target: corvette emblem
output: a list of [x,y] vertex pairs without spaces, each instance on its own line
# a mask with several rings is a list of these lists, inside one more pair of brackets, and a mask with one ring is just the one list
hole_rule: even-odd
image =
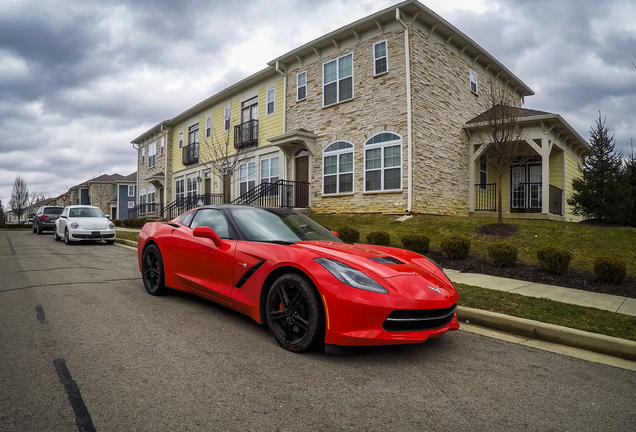
[[244,267],[242,268],[246,268],[247,264],[245,263],[240,263],[238,264]]
[[431,287],[433,286],[428,286],[428,288],[436,292],[441,294],[441,292],[439,286]]

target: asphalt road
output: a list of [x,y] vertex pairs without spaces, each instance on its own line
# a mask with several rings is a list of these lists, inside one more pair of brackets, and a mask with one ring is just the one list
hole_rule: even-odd
[[0,431],[309,431],[361,430],[366,431],[632,431],[636,429],[636,372],[576,359],[462,331],[458,331],[419,345],[362,349],[344,357],[317,353],[298,355],[283,351],[265,329],[248,318],[210,302],[179,293],[157,298],[145,293],[136,264],[136,252],[122,247],[94,244],[67,246],[48,235],[37,236],[28,231],[0,231]]

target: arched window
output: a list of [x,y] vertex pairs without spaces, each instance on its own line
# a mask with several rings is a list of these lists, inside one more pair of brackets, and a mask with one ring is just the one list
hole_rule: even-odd
[[345,141],[336,141],[327,146],[323,151],[323,194],[327,195],[332,194],[336,194],[349,193],[353,192],[353,144]]
[[373,136],[365,142],[364,149],[364,163],[365,191],[389,191],[402,189],[402,139],[399,135],[389,132],[382,132]]

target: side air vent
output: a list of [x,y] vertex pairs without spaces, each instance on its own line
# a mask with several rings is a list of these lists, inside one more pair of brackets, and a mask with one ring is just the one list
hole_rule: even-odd
[[405,263],[395,258],[388,256],[386,257],[369,257],[369,259],[381,264],[388,264],[386,265],[395,264],[405,264]]

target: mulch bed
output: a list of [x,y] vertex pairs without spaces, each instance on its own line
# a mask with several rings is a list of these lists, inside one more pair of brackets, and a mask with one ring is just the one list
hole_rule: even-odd
[[636,298],[636,278],[627,278],[620,284],[613,284],[599,281],[593,273],[579,270],[569,270],[563,275],[557,275],[549,272],[537,265],[518,263],[510,267],[497,267],[491,264],[487,258],[469,255],[465,260],[448,260],[439,249],[431,249],[425,255],[439,264],[443,267],[469,273],[476,273],[502,277],[583,290],[593,292]]

